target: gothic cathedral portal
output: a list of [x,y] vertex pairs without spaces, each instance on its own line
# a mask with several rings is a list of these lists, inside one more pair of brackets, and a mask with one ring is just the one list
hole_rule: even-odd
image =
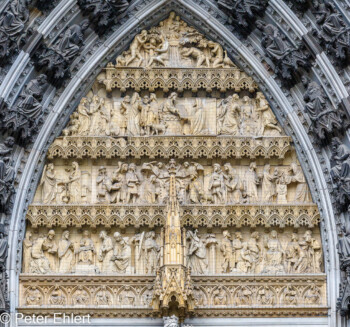
[[208,40],[173,12],[156,26],[137,35],[129,47],[103,70],[71,116],[68,125],[49,148],[45,167],[33,201],[27,212],[18,311],[28,314],[89,313],[94,318],[156,318],[169,327],[193,318],[306,317],[326,317],[328,313],[325,272],[317,206],[312,201],[309,189],[290,137],[285,135],[268,102],[251,77],[234,65],[220,44]]

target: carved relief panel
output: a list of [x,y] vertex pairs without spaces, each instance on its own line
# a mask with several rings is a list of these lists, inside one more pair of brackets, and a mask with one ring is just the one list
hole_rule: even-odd
[[165,299],[174,295],[184,309],[199,316],[242,315],[243,309],[252,306],[270,308],[263,314],[272,316],[280,311],[282,316],[294,315],[296,306],[302,315],[326,314],[326,285],[319,227],[320,216],[317,207],[312,201],[307,183],[290,138],[285,135],[267,101],[252,79],[234,65],[220,45],[206,38],[179,18],[176,14],[172,13],[157,26],[136,36],[128,49],[108,65],[79,104],[66,127],[50,148],[47,161],[33,201],[28,210],[26,235],[23,246],[20,307],[26,309],[63,307],[68,313],[76,307],[89,306],[94,313],[102,317],[111,306],[115,316],[149,316],[170,306]]

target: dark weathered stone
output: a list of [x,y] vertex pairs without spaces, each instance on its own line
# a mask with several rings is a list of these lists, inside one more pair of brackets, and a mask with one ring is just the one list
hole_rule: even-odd
[[88,15],[93,27],[97,34],[102,35],[108,31],[108,29],[116,23],[116,18],[124,12],[129,6],[129,0],[78,0],[78,4],[82,11],[84,15]]
[[34,0],[32,4],[34,6],[40,10],[45,12],[48,11],[49,11],[54,8],[58,1],[56,0]]
[[267,6],[268,2],[267,0],[217,0],[218,5],[220,9],[224,11],[227,15],[229,19],[229,23],[234,27],[236,31],[240,33],[243,37],[247,37],[255,27],[255,22],[258,16],[263,16]]
[[74,24],[61,34],[57,41],[50,48],[43,44],[34,52],[33,59],[37,70],[42,69],[47,76],[49,82],[58,88],[63,84],[64,80],[70,77],[70,66],[72,62],[78,55],[84,45],[84,33],[89,24],[88,20],[83,20],[80,25]]
[[23,46],[30,32],[26,30],[26,24],[29,19],[29,10],[27,4],[27,0],[11,0],[7,5],[4,11],[0,15],[0,67],[2,67],[6,64],[10,62],[11,57],[17,52],[21,46]]
[[6,261],[7,260],[8,252],[8,241],[7,237],[5,233],[5,229],[3,224],[0,224],[0,313],[7,311],[8,311],[9,305],[7,287]]
[[4,114],[3,113],[2,124],[3,128],[10,134],[16,137],[20,144],[24,145],[33,141],[33,137],[37,134],[39,126],[41,122],[43,112],[41,102],[44,93],[48,85],[46,75],[42,74],[36,78],[31,80],[22,91],[16,104]]
[[314,81],[310,81],[305,75],[301,79],[306,90],[304,94],[305,107],[304,110],[309,117],[312,123],[310,127],[310,130],[318,140],[320,140],[324,142],[343,131],[350,125],[346,113],[340,108],[332,108],[329,102],[328,104],[326,95],[322,87]]
[[5,143],[0,144],[0,213],[9,213],[11,209],[12,205],[12,197],[15,192],[14,184],[15,176],[15,171],[12,165],[11,157],[7,156],[11,153],[15,142],[13,137],[9,137],[3,142]]
[[331,170],[330,174],[334,185],[335,197],[338,211],[345,211],[348,207],[350,203],[350,151],[348,147],[342,143],[338,137],[333,137],[331,144],[331,150],[332,154],[331,161]]
[[317,24],[320,26],[320,30],[313,30],[314,34],[320,39],[320,43],[327,53],[329,55],[333,58],[333,63],[341,66],[345,66],[349,63],[350,57],[350,27],[345,22],[341,14],[337,11],[332,3],[326,1],[314,0],[313,14],[315,15]]
[[315,59],[318,54],[322,53],[323,49],[322,48],[317,40],[311,32],[307,32],[309,33],[303,35],[302,38],[304,42],[305,45],[314,59]]
[[275,64],[274,72],[278,75],[285,87],[292,87],[296,83],[299,76],[299,72],[300,68],[307,69],[308,71],[311,65],[310,60],[310,55],[301,49],[295,48],[276,27],[271,24],[267,24],[260,20],[255,23],[257,27],[262,33],[261,44],[267,56]]

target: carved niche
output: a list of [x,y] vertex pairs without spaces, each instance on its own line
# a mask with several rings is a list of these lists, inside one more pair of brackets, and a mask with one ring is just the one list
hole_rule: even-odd
[[26,235],[23,245],[23,259],[19,311],[36,312],[44,305],[50,310],[59,305],[66,313],[82,307],[102,317],[106,315],[106,308],[114,308],[108,315],[117,317],[162,316],[167,325],[190,314],[210,317],[242,315],[242,308],[257,305],[265,315],[294,316],[296,307],[301,316],[326,315],[326,285],[319,227],[320,216],[317,207],[312,201],[307,182],[289,137],[285,135],[268,102],[252,79],[234,65],[220,45],[207,39],[183,21],[174,12],[157,26],[138,34],[127,49],[101,72],[91,89],[81,101],[66,127],[52,145],[33,201],[28,210]]

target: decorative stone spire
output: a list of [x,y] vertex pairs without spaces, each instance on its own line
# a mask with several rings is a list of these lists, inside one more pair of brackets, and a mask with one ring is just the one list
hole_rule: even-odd
[[168,169],[170,175],[169,186],[169,198],[167,206],[167,218],[164,236],[164,258],[163,265],[159,270],[155,281],[152,305],[154,310],[165,316],[176,314],[181,319],[185,317],[187,313],[193,311],[194,307],[194,299],[192,293],[193,288],[190,274],[190,270],[185,267],[184,253],[185,231],[181,229],[179,210],[179,203],[177,199],[176,188],[176,164],[174,159],[171,158]]

